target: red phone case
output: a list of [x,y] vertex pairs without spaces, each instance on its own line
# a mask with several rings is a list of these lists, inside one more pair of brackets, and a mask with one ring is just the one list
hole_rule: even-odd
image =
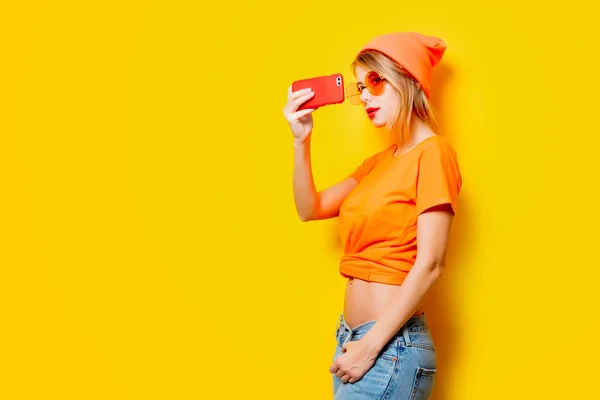
[[292,85],[292,91],[296,91],[307,88],[311,88],[314,93],[313,97],[299,107],[298,110],[313,108],[314,109],[328,105],[339,104],[343,103],[345,97],[343,76],[339,73],[329,75],[316,77],[295,81]]

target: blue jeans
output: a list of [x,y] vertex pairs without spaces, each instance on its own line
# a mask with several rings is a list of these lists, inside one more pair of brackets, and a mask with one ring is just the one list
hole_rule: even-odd
[[[333,382],[334,400],[381,400],[385,399],[402,400],[428,400],[432,392],[436,370],[436,353],[432,338],[427,326],[425,314],[411,317],[406,323],[389,341],[380,352],[374,364],[361,379],[353,383],[343,383],[340,378],[333,374]],[[342,346],[349,341],[356,341],[362,338],[369,330],[374,325],[375,321],[370,321],[351,329],[346,323],[342,314],[339,319],[336,335],[337,346],[333,360],[342,354]]]

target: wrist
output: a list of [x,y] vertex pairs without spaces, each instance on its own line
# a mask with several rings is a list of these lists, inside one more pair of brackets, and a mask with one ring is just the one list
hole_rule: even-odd
[[383,336],[376,330],[371,329],[363,338],[365,342],[365,346],[368,352],[373,355],[378,355],[382,350],[387,342]]
[[308,145],[310,136],[307,136],[306,138],[302,140],[295,138],[294,137],[293,143],[293,147],[296,149],[301,149],[307,146]]

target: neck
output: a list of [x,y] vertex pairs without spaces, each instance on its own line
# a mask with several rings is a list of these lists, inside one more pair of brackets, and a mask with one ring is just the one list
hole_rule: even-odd
[[398,148],[395,153],[395,155],[400,155],[410,150],[411,149],[423,140],[431,136],[435,135],[435,132],[424,122],[418,117],[414,116],[411,123],[410,135],[404,143],[399,144]]

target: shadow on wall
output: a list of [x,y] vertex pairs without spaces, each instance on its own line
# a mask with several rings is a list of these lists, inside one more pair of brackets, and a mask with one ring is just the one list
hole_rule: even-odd
[[[451,370],[460,359],[461,350],[459,346],[462,341],[458,338],[462,335],[461,327],[457,322],[462,320],[459,315],[458,302],[460,287],[460,279],[462,260],[468,247],[468,229],[470,225],[469,202],[465,197],[465,187],[468,183],[463,182],[463,188],[457,203],[457,213],[453,221],[448,247],[445,271],[444,275],[430,291],[424,304],[424,308],[437,350],[438,364],[438,370],[432,400],[447,400],[447,395],[450,391]],[[445,131],[445,122],[455,117],[445,115],[444,105],[447,104],[445,87],[452,78],[452,67],[447,63],[441,63],[434,69],[432,79],[432,102],[438,121],[441,135],[448,137],[451,144],[455,144],[459,138],[451,132]]]
[[[445,136],[446,134],[444,121],[448,119],[445,113],[444,105],[446,104],[447,93],[446,90],[446,85],[452,80],[452,67],[447,63],[442,62],[432,70],[431,91],[431,100],[432,106],[440,127],[440,134]],[[457,139],[451,136],[448,138],[452,141]]]

